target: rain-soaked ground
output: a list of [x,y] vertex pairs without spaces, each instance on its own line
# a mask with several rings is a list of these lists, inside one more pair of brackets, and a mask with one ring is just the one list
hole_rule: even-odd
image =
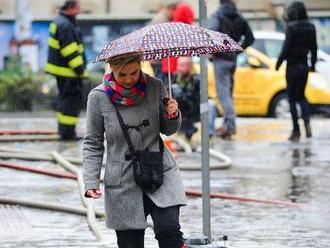
[[[330,119],[315,119],[312,123],[314,137],[310,140],[303,139],[299,144],[288,143],[286,139],[290,129],[290,122],[286,120],[244,118],[238,120],[239,129],[238,134],[234,139],[224,141],[217,138],[213,143],[213,148],[231,157],[234,164],[229,170],[211,171],[211,191],[265,199],[293,201],[307,206],[303,208],[282,207],[257,203],[243,203],[235,201],[211,199],[211,224],[213,238],[218,239],[224,235],[229,235],[228,247],[233,248],[318,248],[330,247],[330,149]],[[21,207],[13,210],[0,208],[0,231],[0,247],[102,247],[90,231],[85,217],[57,212]],[[77,184],[74,180],[56,178],[8,169],[0,168],[0,196],[15,197],[39,201],[47,201],[68,204],[74,206],[81,206]],[[81,142],[26,142],[22,143],[4,143],[0,144],[7,147],[32,149],[38,152],[56,150],[63,154],[80,156]],[[202,202],[200,198],[189,198],[187,206],[182,208],[181,217],[182,229],[186,236],[196,232],[202,232]],[[55,118],[8,118],[0,117],[0,129],[56,129]],[[182,171],[182,177],[187,188],[201,189],[201,173],[197,171]],[[61,170],[59,166],[49,162],[33,162],[12,159],[10,161],[42,168]],[[106,230],[103,219],[97,222],[106,236],[109,247],[116,247],[114,231]],[[146,229],[146,248],[157,247],[152,230]],[[96,201],[97,209],[103,210],[103,200]],[[83,130],[83,120],[79,127]],[[7,222],[12,215],[12,223]]]

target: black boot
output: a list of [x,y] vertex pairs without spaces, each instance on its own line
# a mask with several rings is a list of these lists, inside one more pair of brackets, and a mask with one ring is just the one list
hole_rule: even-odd
[[309,121],[307,122],[305,122],[305,128],[306,138],[311,138],[312,137],[312,133],[311,128]]
[[74,125],[70,125],[58,124],[58,129],[60,137],[60,138],[62,141],[66,141],[79,140],[79,136],[78,138],[75,131],[75,127]]
[[294,131],[296,130],[292,131],[292,132],[288,140],[292,142],[299,142],[300,136],[300,132],[298,131]]

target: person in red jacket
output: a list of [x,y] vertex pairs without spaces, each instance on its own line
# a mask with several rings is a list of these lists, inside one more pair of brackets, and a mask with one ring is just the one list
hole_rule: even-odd
[[175,22],[180,22],[188,24],[193,24],[194,20],[194,12],[191,6],[183,1],[179,1],[176,5],[172,16],[172,21]]
[[[171,21],[174,22],[180,22],[188,24],[193,24],[195,18],[193,9],[189,4],[184,1],[175,1],[176,2],[170,4],[174,5],[174,8]],[[170,71],[173,76],[176,73],[177,61],[178,58],[170,58]],[[165,74],[169,73],[168,72],[168,63],[167,58],[162,60],[162,72]],[[164,77],[165,84],[167,87],[168,82],[167,81],[167,77]]]

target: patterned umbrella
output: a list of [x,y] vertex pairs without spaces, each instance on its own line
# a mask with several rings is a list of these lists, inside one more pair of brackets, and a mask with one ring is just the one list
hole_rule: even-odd
[[106,62],[111,57],[122,54],[141,52],[144,60],[161,59],[169,57],[192,56],[199,56],[204,54],[208,54],[220,52],[241,51],[241,47],[227,35],[211,30],[197,26],[181,23],[163,23],[145,27],[117,39],[111,42],[103,48],[97,56],[94,62]]
[[[136,53],[141,53],[144,60],[160,59],[172,57],[191,56],[199,56],[204,54],[208,54],[222,52],[227,52],[242,51],[242,48],[233,40],[227,35],[219,32],[193,25],[175,22],[170,23],[164,23],[147,26],[119,38],[111,42],[103,48],[97,56],[94,62],[107,62],[111,57],[123,54]],[[169,87],[169,96],[172,97],[170,71],[168,71]]]

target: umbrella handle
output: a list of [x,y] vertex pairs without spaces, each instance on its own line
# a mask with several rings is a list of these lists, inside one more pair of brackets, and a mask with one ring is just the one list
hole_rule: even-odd
[[172,99],[172,91],[171,87],[172,83],[171,80],[171,76],[170,69],[171,71],[170,64],[170,59],[171,58],[167,57],[168,71],[168,79],[169,95],[169,99]]

